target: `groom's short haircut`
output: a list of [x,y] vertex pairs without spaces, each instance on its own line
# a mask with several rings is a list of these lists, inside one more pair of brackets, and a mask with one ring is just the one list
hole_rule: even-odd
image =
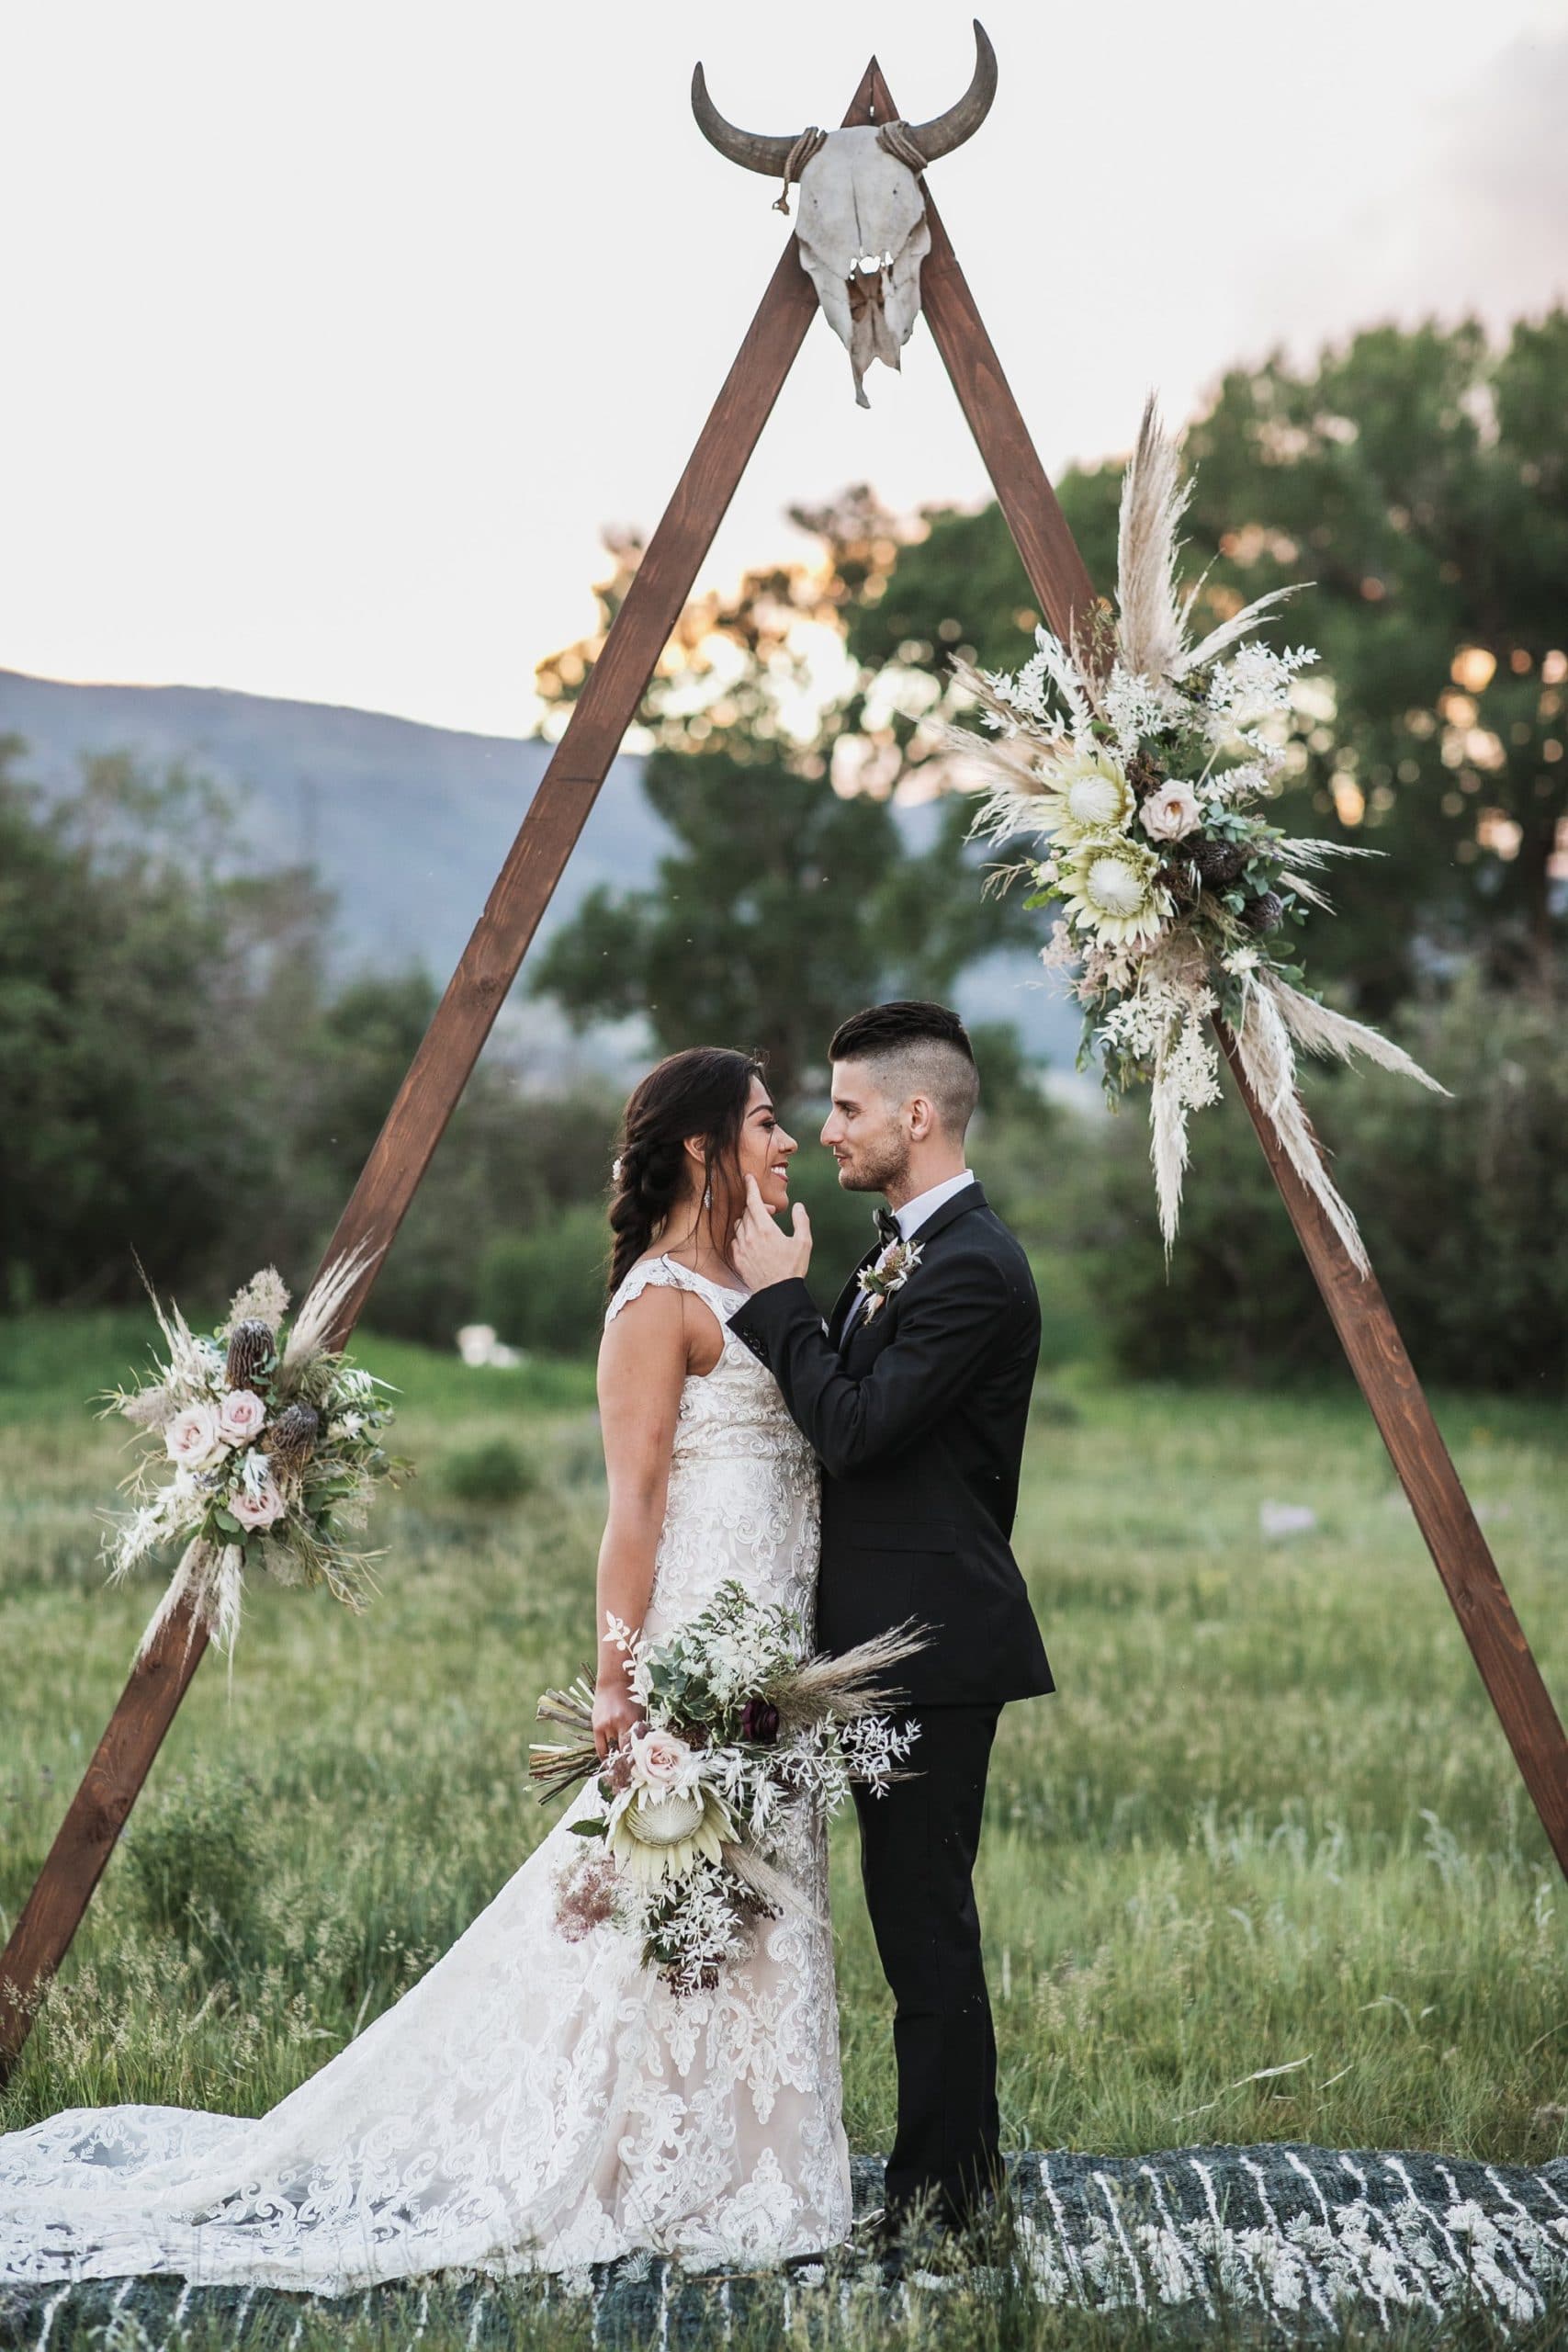
[[919,1092],[931,1101],[944,1130],[956,1140],[962,1140],[979,1098],[979,1079],[969,1037],[960,1016],[940,1004],[920,1001],[898,1001],[865,1009],[849,1018],[835,1033],[829,1048],[830,1061],[862,1061],[873,1069],[878,1086],[891,1099],[902,1102]]

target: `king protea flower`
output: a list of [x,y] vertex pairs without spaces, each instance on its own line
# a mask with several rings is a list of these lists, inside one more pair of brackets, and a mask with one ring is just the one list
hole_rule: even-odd
[[1075,929],[1091,931],[1100,943],[1118,945],[1150,943],[1159,935],[1173,910],[1170,898],[1158,883],[1159,856],[1127,835],[1092,835],[1084,839],[1061,862],[1060,890]]
[[1040,807],[1040,830],[1051,832],[1066,848],[1091,833],[1117,832],[1128,823],[1134,807],[1134,793],[1120,763],[1111,752],[1078,743],[1042,772],[1043,793]]
[[612,1811],[605,1841],[618,1866],[638,1883],[649,1888],[688,1874],[700,1858],[721,1862],[725,1839],[734,1838],[735,1827],[720,1796],[708,1785],[660,1795],[647,1788],[633,1789]]

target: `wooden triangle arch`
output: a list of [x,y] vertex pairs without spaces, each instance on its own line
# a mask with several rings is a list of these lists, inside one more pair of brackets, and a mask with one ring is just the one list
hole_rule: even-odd
[[[391,1244],[545,910],[818,308],[792,236],[536,794],[487,903],[332,1238],[327,1260],[365,1244],[380,1254]],[[1560,1864],[1568,1875],[1568,1753],[1561,1724],[1375,1279],[1359,1276],[1336,1232],[1280,1148],[1222,1026],[1220,1042],[1337,1329],[1404,1487]],[[206,1645],[206,1634],[179,1610],[131,1675],[0,1962],[0,2082],[23,2045],[42,1991],[60,1964]],[[1092,610],[1096,594],[930,196],[931,248],[922,269],[922,307],[1043,612],[1063,639]],[[900,119],[874,57],[843,119],[846,126]],[[372,1267],[345,1303],[332,1336],[341,1345],[355,1326],[375,1279]]]

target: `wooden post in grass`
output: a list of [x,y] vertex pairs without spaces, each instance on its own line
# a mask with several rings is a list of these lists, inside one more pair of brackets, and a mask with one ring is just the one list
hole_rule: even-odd
[[[364,1244],[376,1254],[334,1326],[334,1343],[347,1340],[515,975],[807,329],[816,303],[792,237],[537,789],[508,857],[333,1235],[327,1260]],[[1236,1080],[1314,1275],[1435,1560],[1561,1867],[1568,1876],[1568,1749],[1560,1723],[1376,1283],[1358,1275],[1343,1245],[1283,1155],[1238,1069]],[[205,1635],[179,1611],[131,1675],[0,1962],[0,2082],[10,2071],[207,1644]],[[1093,588],[929,193],[931,246],[922,269],[922,307],[1042,608],[1064,639],[1094,608]],[[900,119],[874,57],[843,119],[847,125]]]

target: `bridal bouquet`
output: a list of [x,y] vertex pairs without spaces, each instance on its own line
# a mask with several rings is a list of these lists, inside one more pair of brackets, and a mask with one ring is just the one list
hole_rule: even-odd
[[358,1611],[370,1589],[371,1556],[345,1544],[344,1532],[363,1526],[371,1489],[400,1468],[383,1450],[380,1434],[392,1418],[388,1385],[325,1344],[335,1314],[365,1264],[357,1256],[326,1269],[284,1336],[288,1294],[273,1268],[257,1274],[234,1296],[228,1317],[210,1337],[192,1332],[179,1310],[152,1305],[168,1352],[151,1377],[105,1397],[104,1413],[121,1413],[145,1436],[147,1451],[126,1484],[136,1508],[112,1527],[105,1546],[117,1582],[147,1557],[178,1542],[185,1547],[173,1579],[141,1640],[142,1655],[178,1602],[189,1600],[196,1618],[231,1652],[240,1619],[245,1566],[259,1567],[283,1585],[324,1584],[337,1600]]
[[1312,652],[1244,642],[1290,589],[1263,596],[1190,645],[1188,627],[1198,587],[1178,594],[1176,531],[1190,492],[1150,401],[1124,481],[1120,516],[1116,622],[1107,642],[1069,648],[1041,628],[1034,659],[1010,677],[954,665],[992,733],[990,741],[953,729],[947,738],[987,769],[986,797],[971,832],[994,841],[1033,839],[1036,854],[996,876],[1002,888],[1022,873],[1037,886],[1027,904],[1062,909],[1042,962],[1069,972],[1086,1020],[1078,1067],[1099,1055],[1105,1089],[1115,1099],[1136,1082],[1151,1085],[1152,1152],[1160,1221],[1168,1253],[1177,1230],[1190,1114],[1220,1099],[1218,1060],[1209,1022],[1217,1013],[1234,1033],[1237,1057],[1283,1148],[1365,1272],[1368,1261],[1351,1213],[1326,1174],[1296,1092],[1295,1046],[1348,1059],[1357,1051],[1440,1092],[1445,1091],[1389,1039],[1321,1003],[1293,959],[1292,928],[1307,909],[1329,904],[1314,877],[1330,857],[1378,854],[1347,843],[1289,837],[1260,811],[1285,759],[1280,718]]
[[758,1922],[810,1904],[780,1867],[791,1799],[816,1799],[832,1812],[857,1781],[881,1792],[907,1761],[919,1726],[897,1726],[877,1708],[892,1695],[877,1679],[924,1646],[927,1636],[911,1624],[834,1657],[810,1656],[801,1619],[788,1609],[762,1604],[729,1580],[703,1611],[664,1640],[649,1643],[612,1620],[609,1631],[631,1662],[630,1687],[646,1718],[604,1764],[591,1740],[592,1692],[585,1676],[540,1700],[538,1715],[579,1735],[570,1745],[534,1744],[529,1770],[543,1785],[541,1802],[593,1779],[598,1807],[569,1826],[584,1846],[558,1881],[557,1926],[572,1941],[608,1922],[639,1939],[643,1961],[679,1993],[712,1988],[720,1965],[747,1951]]

